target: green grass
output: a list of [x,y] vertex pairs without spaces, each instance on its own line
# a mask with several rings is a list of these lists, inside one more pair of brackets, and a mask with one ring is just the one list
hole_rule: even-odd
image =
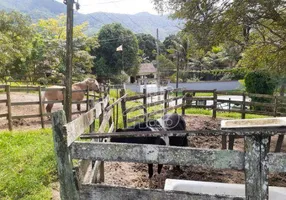
[[53,146],[53,141],[51,131],[49,128],[44,130],[30,131],[0,132],[0,182],[0,199],[12,200],[17,199],[35,200],[42,199],[51,199],[52,194],[51,183],[56,181],[56,167]]

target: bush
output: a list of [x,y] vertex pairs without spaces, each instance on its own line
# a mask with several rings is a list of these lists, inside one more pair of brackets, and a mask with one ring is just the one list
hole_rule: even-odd
[[274,91],[277,84],[273,77],[268,72],[262,71],[254,71],[246,74],[245,79],[245,81],[246,91],[250,93],[264,94],[268,94],[272,95]]
[[[245,79],[245,83],[246,91],[249,93],[264,94],[273,95],[274,91],[276,87],[277,83],[273,77],[268,72],[264,71],[254,71],[246,74]],[[267,98],[256,97],[252,97],[252,101],[255,102],[261,102],[270,103],[271,101],[271,99]],[[272,110],[273,109],[269,108],[266,109],[261,106],[254,106],[254,109],[257,110],[266,110],[271,112]]]

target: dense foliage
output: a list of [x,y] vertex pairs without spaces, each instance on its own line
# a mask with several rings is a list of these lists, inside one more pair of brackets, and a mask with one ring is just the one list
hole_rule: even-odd
[[[116,80],[120,74],[125,73],[129,75],[136,75],[139,66],[138,49],[138,42],[136,36],[129,30],[123,27],[121,24],[114,23],[112,24],[106,25],[102,28],[98,34],[98,42],[100,46],[93,51],[93,55],[96,56],[95,62],[94,66],[93,71],[98,77],[107,79]],[[122,50],[117,52],[117,48],[121,46],[122,44]]]

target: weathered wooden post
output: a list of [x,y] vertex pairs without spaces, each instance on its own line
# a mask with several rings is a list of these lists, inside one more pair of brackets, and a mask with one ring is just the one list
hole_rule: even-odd
[[147,122],[148,121],[148,117],[147,104],[147,88],[146,86],[143,90],[144,97],[143,98],[143,104],[144,118],[144,122]]
[[268,200],[268,173],[267,156],[268,136],[258,135],[253,136],[245,136],[245,181],[246,187],[245,191],[247,200]]
[[86,113],[89,109],[89,103],[90,105],[89,98],[89,87],[87,84],[87,93],[86,106]]
[[274,112],[273,116],[276,117],[277,115],[277,97],[275,94],[274,99],[274,105],[273,112]]
[[41,124],[42,128],[44,128],[44,124],[43,113],[43,105],[41,91],[41,86],[38,86],[39,101],[39,111],[41,120]]
[[246,96],[245,92],[243,92],[243,96],[242,107],[241,119],[245,119],[245,115],[246,105]]
[[212,116],[215,120],[216,116],[217,104],[217,95],[216,88],[213,92],[213,99],[214,97],[213,104],[213,114]]
[[[123,119],[123,124],[124,128],[127,128],[127,120],[126,105],[126,100],[123,98],[121,102],[122,115]],[[125,89],[121,89],[120,93],[120,97],[123,97],[125,94]]]
[[185,106],[186,102],[185,95],[185,90],[183,90],[182,95],[183,95],[182,102],[182,115],[185,115]]
[[164,115],[167,114],[168,102],[167,104],[168,96],[168,90],[166,89],[164,93]]
[[5,87],[6,93],[7,103],[7,107],[8,115],[7,113],[8,125],[9,129],[11,132],[13,128],[12,125],[12,115],[11,102],[10,89],[10,85],[6,85]]
[[72,161],[70,158],[70,154],[69,149],[67,145],[67,135],[65,131],[64,126],[67,122],[65,114],[65,112],[61,110],[56,112],[52,113],[52,118],[54,146],[56,156],[57,164],[58,174],[60,185],[60,195],[62,200],[77,200],[79,199],[79,195],[78,191],[76,187],[76,183],[74,178],[73,171]]

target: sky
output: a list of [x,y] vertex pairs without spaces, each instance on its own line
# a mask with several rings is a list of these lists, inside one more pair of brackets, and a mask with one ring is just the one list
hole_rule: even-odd
[[152,14],[158,14],[154,8],[152,7],[154,7],[150,0],[78,0],[78,1],[80,5],[80,9],[78,12],[86,14],[88,13],[99,12],[119,13],[124,14],[135,14],[141,12],[148,12]]

